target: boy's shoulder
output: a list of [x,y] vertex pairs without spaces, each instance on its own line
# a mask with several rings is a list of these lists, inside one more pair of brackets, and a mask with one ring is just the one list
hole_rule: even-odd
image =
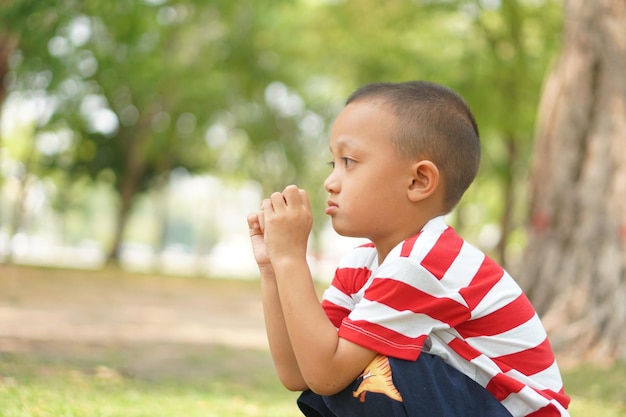
[[354,247],[350,250],[340,259],[338,268],[355,268],[372,267],[377,260],[377,251],[375,245],[371,242],[366,242]]

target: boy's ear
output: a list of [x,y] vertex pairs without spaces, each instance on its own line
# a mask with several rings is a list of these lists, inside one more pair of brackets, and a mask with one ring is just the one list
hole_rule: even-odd
[[407,194],[410,201],[417,202],[426,199],[435,193],[438,188],[440,181],[440,176],[438,168],[432,161],[426,160],[422,160],[412,165],[412,181],[407,191]]

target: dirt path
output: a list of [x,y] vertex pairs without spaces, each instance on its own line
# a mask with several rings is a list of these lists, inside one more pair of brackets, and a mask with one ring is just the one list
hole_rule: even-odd
[[0,350],[21,341],[60,343],[65,341],[112,344],[147,343],[169,343],[203,345],[214,344],[245,348],[267,349],[258,283],[250,282],[215,280],[203,278],[185,278],[127,274],[108,271],[81,271],[19,267],[0,265]]

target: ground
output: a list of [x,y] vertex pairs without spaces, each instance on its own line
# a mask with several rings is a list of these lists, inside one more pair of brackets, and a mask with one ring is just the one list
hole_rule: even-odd
[[[280,386],[273,368],[265,336],[259,282],[253,279],[245,281],[163,276],[147,274],[131,274],[108,268],[100,271],[86,271],[0,265],[0,386],[10,386],[15,383],[13,373],[17,366],[21,376],[33,367],[35,375],[54,379],[59,369],[76,371],[77,375],[91,375],[106,378],[128,377],[129,381],[155,381],[168,387],[169,381],[185,383],[189,390],[215,380],[227,385],[235,381],[237,387],[274,387],[281,395],[255,392],[257,396],[270,395],[273,402],[278,398],[291,407],[284,415],[300,415],[295,408],[295,394],[289,393]],[[623,388],[626,381],[626,368],[622,363],[606,368],[592,365],[579,364],[565,374],[567,392],[573,396],[572,416],[591,415],[605,417],[626,416],[626,401]]]
[[[201,359],[209,354],[233,363],[220,365],[219,372],[228,372],[228,366],[251,366],[251,362],[264,368],[271,367],[264,328],[259,283],[255,281],[221,280],[216,279],[129,274],[111,268],[100,271],[83,271],[10,266],[0,264],[0,354],[25,353],[31,352],[58,360],[83,360],[90,363],[113,363],[123,368],[127,373],[144,378],[170,376],[181,377],[200,377],[212,372]],[[236,349],[238,355],[228,354]]]

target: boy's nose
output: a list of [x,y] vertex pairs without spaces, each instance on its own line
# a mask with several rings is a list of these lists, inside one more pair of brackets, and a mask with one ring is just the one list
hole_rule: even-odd
[[326,192],[331,193],[336,193],[338,190],[336,178],[336,176],[331,172],[324,182],[324,188]]

